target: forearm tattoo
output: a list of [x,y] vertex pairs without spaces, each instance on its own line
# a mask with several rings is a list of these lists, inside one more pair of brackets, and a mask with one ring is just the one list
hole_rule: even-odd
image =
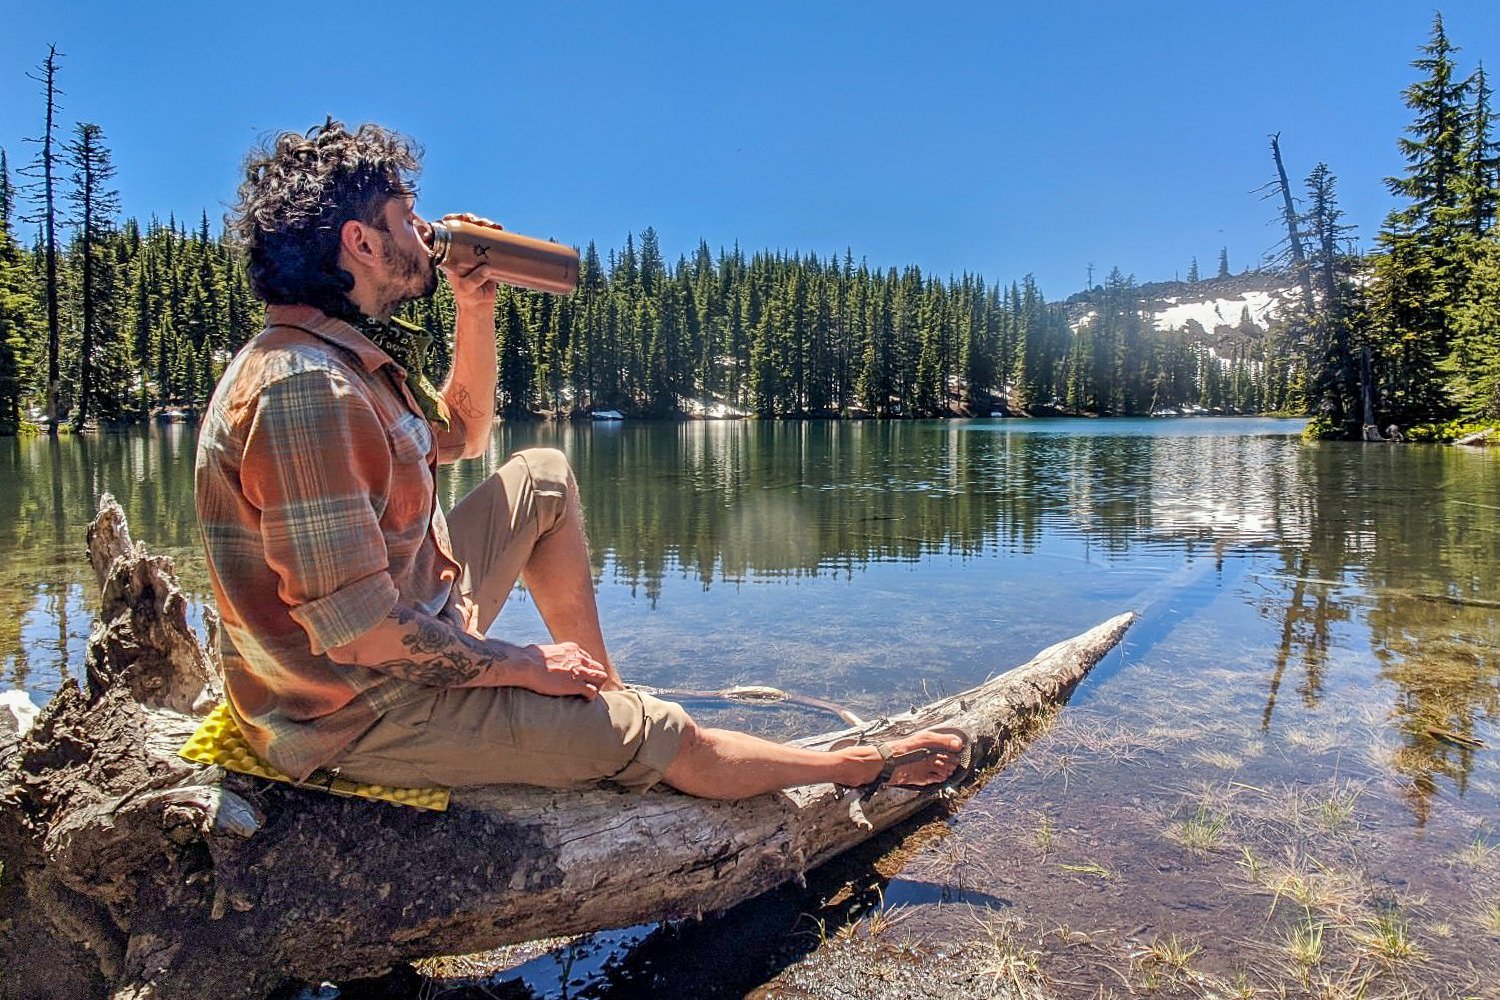
[[471,636],[456,627],[411,609],[397,607],[387,616],[399,626],[410,630],[400,640],[411,656],[372,664],[373,668],[420,684],[437,687],[453,687],[472,681],[490,668],[509,659],[506,652]]

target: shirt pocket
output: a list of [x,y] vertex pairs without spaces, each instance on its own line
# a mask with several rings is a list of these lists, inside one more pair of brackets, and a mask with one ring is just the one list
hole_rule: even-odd
[[426,467],[434,439],[430,425],[425,419],[410,413],[405,413],[389,428],[388,433],[394,464],[398,466],[420,463]]
[[428,457],[434,442],[434,436],[426,420],[413,414],[403,414],[388,428],[387,435],[391,452],[391,478],[383,521],[392,557],[407,556],[417,548],[425,531],[433,500],[433,482]]

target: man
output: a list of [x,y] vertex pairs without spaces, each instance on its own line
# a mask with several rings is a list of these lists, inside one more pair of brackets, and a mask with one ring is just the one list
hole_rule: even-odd
[[[436,465],[483,453],[492,432],[496,376],[493,282],[447,270],[457,308],[450,378],[438,391],[421,372],[425,336],[391,317],[401,303],[433,294],[437,281],[412,185],[420,155],[408,140],[371,124],[352,132],[333,120],[302,135],[288,132],[248,159],[234,223],[248,250],[251,285],[267,305],[267,327],[236,356],[217,387],[200,436],[196,476],[198,512],[222,623],[221,648],[229,706],[250,744],[268,761],[299,781],[321,766],[361,781],[398,786],[522,783],[561,787],[606,780],[638,790],[661,781],[691,795],[733,799],[806,783],[933,785],[950,777],[965,743],[951,732],[923,732],[884,744],[814,752],[695,724],[680,707],[625,688],[609,658],[599,623],[576,484],[561,452],[541,448],[518,453],[446,517],[434,498]],[[485,635],[517,579],[523,578],[555,642],[521,647]]]

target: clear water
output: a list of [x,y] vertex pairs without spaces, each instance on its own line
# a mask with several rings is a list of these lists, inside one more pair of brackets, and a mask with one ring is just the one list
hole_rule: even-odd
[[[738,683],[770,684],[873,715],[969,686],[1127,608],[1143,614],[1122,645],[1084,683],[1054,730],[961,810],[945,840],[918,853],[883,891],[885,906],[915,907],[954,898],[1018,914],[1037,927],[1116,928],[1121,954],[1157,933],[1184,933],[1209,944],[1199,961],[1226,974],[1277,953],[1294,919],[1323,919],[1354,971],[1371,967],[1360,930],[1395,907],[1428,955],[1414,975],[1437,988],[1500,977],[1500,929],[1490,908],[1500,883],[1500,450],[1300,443],[1301,422],[1258,419],[497,425],[489,454],[445,472],[441,487],[449,505],[519,447],[553,445],[569,453],[583,489],[605,630],[626,679],[666,688],[717,689]],[[102,491],[121,500],[136,538],[174,557],[184,587],[201,602],[205,584],[192,505],[193,427],[171,426],[101,437],[0,439],[0,688],[25,688],[39,704],[81,667],[95,595],[82,535]],[[783,738],[832,728],[817,711],[693,702],[697,716]],[[493,630],[516,642],[544,639],[542,624],[519,589]],[[739,990],[764,980],[752,961],[733,974],[704,951],[705,977]],[[1293,907],[1287,887],[1323,879],[1359,889]],[[1183,846],[1194,819],[1223,826],[1205,852]],[[633,968],[630,950],[603,939],[606,966]],[[565,971],[553,986],[532,983],[542,995],[568,994]],[[692,965],[695,954],[676,947],[673,965]]]
[[[1362,711],[1407,749],[1398,760],[1419,796],[1495,778],[1492,757],[1431,736],[1431,728],[1495,743],[1500,694],[1500,454],[1483,450],[1300,443],[1300,422],[1257,419],[497,425],[489,454],[448,471],[441,486],[450,504],[518,447],[561,446],[574,462],[585,500],[607,636],[627,678],[656,686],[710,689],[741,683],[771,684],[873,713],[965,687],[1125,608],[1144,613],[1123,649],[1084,685],[1074,702],[1120,716],[1170,707],[1174,724],[1189,729],[1243,715],[1267,732],[1307,725],[1326,712]],[[82,661],[95,590],[83,556],[83,529],[101,492],[112,492],[126,509],[135,538],[173,556],[187,589],[205,591],[192,504],[193,427],[173,426],[99,437],[0,441],[0,682],[44,700]],[[782,736],[826,727],[818,715],[706,705],[699,712]],[[520,590],[494,630],[520,642],[546,635]]]

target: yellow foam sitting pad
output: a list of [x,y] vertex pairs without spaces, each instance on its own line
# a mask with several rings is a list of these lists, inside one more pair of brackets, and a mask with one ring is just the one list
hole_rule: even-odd
[[343,796],[356,796],[437,811],[446,811],[450,798],[450,790],[443,787],[407,788],[355,782],[322,770],[314,772],[307,780],[299,782],[260,759],[245,740],[226,703],[220,703],[205,719],[193,735],[177,753],[185,759],[198,763],[218,765],[228,770],[294,785],[303,788],[312,788]]

